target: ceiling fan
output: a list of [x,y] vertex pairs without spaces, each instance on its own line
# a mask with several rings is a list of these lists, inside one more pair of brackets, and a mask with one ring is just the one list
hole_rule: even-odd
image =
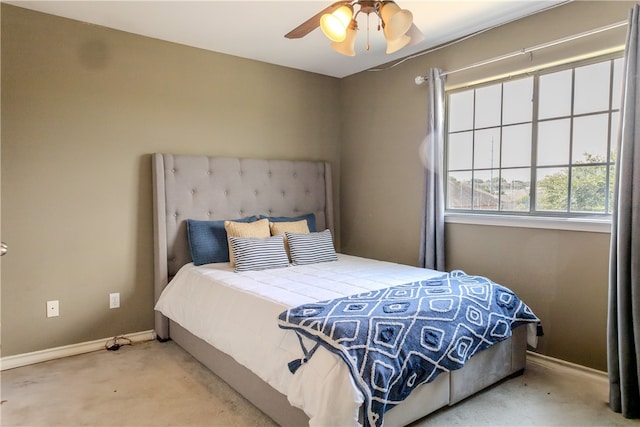
[[[322,30],[326,37],[332,42],[331,47],[339,53],[349,56],[355,56],[355,40],[358,28],[357,19],[358,15],[362,13],[367,15],[374,14],[378,19],[378,30],[382,29],[387,45],[386,54],[393,53],[404,47],[415,44],[424,40],[424,36],[413,23],[413,14],[408,10],[402,9],[393,1],[374,1],[350,0],[336,2],[327,7],[285,35],[286,38],[293,39],[302,38],[318,27]],[[370,48],[368,42],[366,49]]]

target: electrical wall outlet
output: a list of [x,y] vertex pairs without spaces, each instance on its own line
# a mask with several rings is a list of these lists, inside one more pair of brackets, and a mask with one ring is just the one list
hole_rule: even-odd
[[120,294],[118,293],[110,293],[109,298],[110,303],[109,304],[110,309],[119,308],[120,306]]
[[47,301],[46,305],[47,311],[47,317],[55,317],[59,316],[59,302],[58,300],[54,300],[52,301]]

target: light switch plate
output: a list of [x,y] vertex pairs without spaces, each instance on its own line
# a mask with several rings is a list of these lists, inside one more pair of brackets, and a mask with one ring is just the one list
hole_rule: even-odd
[[110,309],[119,308],[120,306],[120,294],[118,293],[110,293],[109,297],[110,305]]

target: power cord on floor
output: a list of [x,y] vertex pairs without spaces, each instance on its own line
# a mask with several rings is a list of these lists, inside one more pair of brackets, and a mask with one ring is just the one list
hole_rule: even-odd
[[128,338],[120,336],[116,336],[112,339],[108,340],[105,344],[105,349],[110,351],[114,351],[118,350],[121,346],[126,345],[133,345],[133,341]]

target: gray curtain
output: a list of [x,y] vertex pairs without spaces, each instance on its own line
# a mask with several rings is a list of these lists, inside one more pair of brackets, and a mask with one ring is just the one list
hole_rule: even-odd
[[615,194],[612,223],[610,258],[608,330],[608,368],[610,387],[610,408],[628,418],[640,418],[640,215],[640,94],[638,86],[638,73],[640,69],[639,42],[639,6],[635,5],[630,14],[624,63],[623,91],[622,98],[620,127],[618,140]]
[[425,167],[424,186],[424,192],[419,265],[426,268],[443,271],[445,267],[444,222],[444,202],[442,168],[443,164],[444,129],[444,78],[441,74],[441,70],[431,68],[428,74],[428,122],[427,133],[420,149],[421,158]]

